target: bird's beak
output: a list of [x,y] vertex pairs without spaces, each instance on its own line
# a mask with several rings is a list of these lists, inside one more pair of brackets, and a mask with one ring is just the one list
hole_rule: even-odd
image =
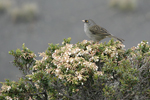
[[85,22],[85,20],[82,20],[82,22]]

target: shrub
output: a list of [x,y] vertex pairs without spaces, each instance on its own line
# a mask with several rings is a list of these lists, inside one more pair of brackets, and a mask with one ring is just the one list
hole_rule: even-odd
[[14,9],[10,10],[10,14],[12,21],[17,22],[30,22],[35,21],[38,17],[39,11],[37,5],[33,3],[34,4],[30,3],[32,4],[25,4],[20,7],[19,9],[19,7],[13,8]]
[[136,9],[138,4],[138,0],[109,0],[109,4],[111,7],[115,7],[120,9],[123,10],[135,10]]
[[12,1],[6,0],[0,0],[0,13],[3,13],[7,11],[10,7],[12,3],[10,2]]
[[23,75],[17,82],[6,80],[6,82],[2,82],[1,93],[0,98],[20,100],[24,99],[51,100],[97,100],[133,100],[131,99],[138,100],[146,100],[150,99],[150,87],[149,83],[150,77],[150,47],[146,41],[139,43],[137,47],[132,47],[131,49],[125,50],[123,44],[118,41],[111,40],[107,43],[100,43],[100,44],[90,41],[85,40],[80,43],[74,44],[70,44],[71,37],[63,41],[62,45],[55,44],[50,44],[46,51],[39,55],[43,58],[40,60],[36,60],[36,55],[31,51],[23,44],[23,50],[18,49],[15,51],[10,51],[9,54],[13,55],[15,59],[14,58],[13,64],[17,67],[22,71]]

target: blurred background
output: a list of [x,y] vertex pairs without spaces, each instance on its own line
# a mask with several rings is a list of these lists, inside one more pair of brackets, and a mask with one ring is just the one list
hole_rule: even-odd
[[[150,42],[150,0],[0,0],[0,80],[2,83],[6,79],[14,80],[16,81],[21,75],[20,71],[10,62],[13,61],[13,57],[7,53],[8,51],[19,48],[21,48],[23,43],[31,50],[35,52],[38,56],[38,52],[42,52],[46,50],[48,46],[48,43],[61,44],[64,38],[72,37],[71,43],[75,44],[75,43],[83,41],[85,39],[89,40],[85,34],[83,30],[83,24],[81,20],[86,19],[92,19],[99,25],[107,29],[111,33],[116,36],[124,39],[125,48],[127,49],[133,46],[135,46],[143,40],[146,40]],[[108,38],[101,41],[102,42],[111,40]]]

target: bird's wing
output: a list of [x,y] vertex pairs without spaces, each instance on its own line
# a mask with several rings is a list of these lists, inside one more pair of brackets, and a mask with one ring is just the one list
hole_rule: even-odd
[[111,35],[106,29],[101,27],[97,25],[95,25],[89,28],[89,29],[93,35],[94,34],[97,35],[97,34],[105,36],[107,36]]

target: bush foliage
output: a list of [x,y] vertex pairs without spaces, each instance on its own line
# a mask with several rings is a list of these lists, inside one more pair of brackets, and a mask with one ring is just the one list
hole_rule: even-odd
[[100,43],[100,44],[90,41],[85,40],[80,43],[74,44],[70,44],[71,37],[63,41],[62,45],[56,44],[49,44],[49,46],[45,52],[38,54],[42,57],[41,60],[36,60],[36,55],[31,51],[23,44],[22,50],[19,49],[10,51],[9,54],[13,55],[14,59],[13,64],[22,72],[22,76],[17,82],[13,81],[6,80],[6,82],[0,82],[2,83],[0,99],[13,100],[146,100],[150,99],[150,47],[146,41],[139,43],[137,47],[133,47],[128,50],[124,49],[124,45],[118,41],[111,40],[107,43]]

